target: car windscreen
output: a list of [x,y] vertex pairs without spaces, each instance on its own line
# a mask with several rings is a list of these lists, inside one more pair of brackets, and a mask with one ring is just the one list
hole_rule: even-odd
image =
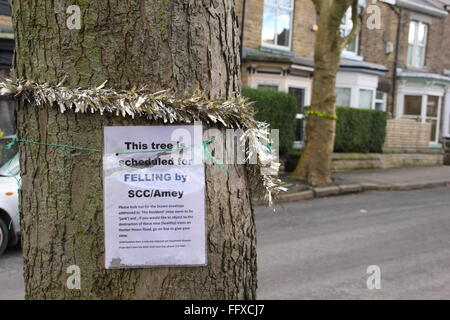
[[19,153],[15,153],[17,154],[13,157],[3,165],[0,169],[0,176],[5,176],[10,177],[15,176],[19,174],[20,168],[19,157]]

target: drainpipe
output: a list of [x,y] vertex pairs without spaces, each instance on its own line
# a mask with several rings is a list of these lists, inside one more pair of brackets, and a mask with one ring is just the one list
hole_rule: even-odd
[[241,27],[240,44],[240,54],[241,64],[242,64],[243,53],[244,45],[243,47],[244,37],[244,29],[245,23],[244,25],[245,20],[246,6],[246,0],[243,0],[243,6],[241,20]]
[[395,5],[389,5],[390,9],[395,13],[398,19],[397,29],[396,42],[395,54],[393,68],[392,90],[391,105],[391,112],[393,119],[394,117],[396,100],[397,90],[397,80],[398,76],[397,72],[398,62],[400,51],[401,31],[403,23],[402,14],[402,9],[401,7],[398,9],[393,6]]

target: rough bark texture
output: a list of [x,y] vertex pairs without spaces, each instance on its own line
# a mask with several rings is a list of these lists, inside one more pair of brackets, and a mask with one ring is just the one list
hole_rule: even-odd
[[[25,286],[27,299],[254,299],[256,290],[256,244],[254,218],[249,194],[247,174],[243,166],[229,166],[227,174],[215,165],[207,166],[206,175],[208,267],[191,268],[167,268],[112,270],[104,270],[102,154],[26,144],[20,144],[23,187],[21,204]],[[240,87],[238,36],[232,0],[127,0],[72,1],[52,0],[13,0],[12,4],[16,41],[15,73],[17,77],[54,84],[67,77],[66,85],[76,87],[97,86],[107,79],[109,87],[130,88],[144,84],[155,90],[171,88],[180,95],[197,87],[214,97],[231,97]],[[151,125],[157,123],[144,119],[134,120],[107,115],[66,113],[62,114],[52,107],[37,108],[31,105],[20,104],[18,112],[18,136],[30,140],[95,148],[103,148],[103,125]],[[66,26],[66,7],[74,4],[79,5],[82,13],[82,30],[69,30]],[[81,291],[66,289],[66,267],[77,264],[81,269]]]
[[[315,67],[312,94],[311,110],[331,116],[336,116],[336,96],[335,92],[336,74],[340,64],[342,50],[351,40],[359,29],[358,17],[357,0],[313,0],[318,14],[319,26],[315,46]],[[301,158],[293,175],[298,178],[306,181],[312,185],[331,184],[331,160],[334,146],[335,130],[336,125],[335,120],[310,114],[307,125],[307,142]],[[351,33],[346,37],[342,37],[340,33],[340,25],[346,11],[351,4],[355,13],[353,17],[354,27]]]

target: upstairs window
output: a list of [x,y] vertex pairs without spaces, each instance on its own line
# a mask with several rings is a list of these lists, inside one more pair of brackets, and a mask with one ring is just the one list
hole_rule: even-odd
[[293,0],[264,0],[264,9],[262,33],[262,44],[265,46],[288,50],[290,49],[291,43],[291,37],[293,9]]
[[[346,12],[342,21],[341,26],[341,36],[346,37],[344,36],[348,36],[351,32],[353,28],[352,12],[352,8],[350,7]],[[356,35],[353,39],[346,47],[343,52],[349,53],[353,55],[358,55],[359,35]]]
[[408,66],[417,67],[419,68],[424,67],[425,63],[426,50],[426,46],[428,29],[428,25],[422,22],[416,21],[411,21],[409,26],[408,45],[408,58],[407,62]]

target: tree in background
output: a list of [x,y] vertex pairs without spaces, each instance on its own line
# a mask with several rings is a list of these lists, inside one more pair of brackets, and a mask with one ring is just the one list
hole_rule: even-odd
[[[307,143],[294,173],[294,177],[304,180],[313,185],[318,185],[331,183],[331,159],[334,145],[336,109],[336,95],[335,90],[336,74],[340,64],[342,51],[352,40],[356,35],[361,25],[358,10],[358,0],[313,0],[318,18],[318,29],[314,55],[315,67],[312,94],[312,98],[307,127]],[[353,27],[349,35],[341,35],[341,24],[346,12],[351,6]]]
[[[248,175],[243,165],[230,165],[225,173],[216,166],[206,166],[206,205],[208,266],[191,268],[171,267],[144,269],[104,270],[104,246],[103,221],[102,154],[40,145],[20,144],[22,185],[21,223],[26,299],[254,299],[256,292],[256,244],[254,218],[250,200]],[[16,42],[15,77],[55,85],[66,78],[65,85],[71,87],[96,87],[108,79],[108,87],[122,89],[145,86],[152,90],[170,89],[179,96],[198,88],[213,98],[231,98],[240,88],[239,40],[233,0],[201,1],[176,0],[82,1],[12,0],[12,8]],[[22,138],[40,142],[97,148],[103,146],[103,127],[107,125],[150,125],[161,123],[142,118],[136,119],[117,117],[113,115],[87,114],[68,111],[61,114],[57,108],[48,106],[38,107],[21,101],[17,114],[18,135]],[[69,290],[66,285],[68,267],[77,265],[81,273],[81,290]],[[77,21],[77,13],[82,19]]]

